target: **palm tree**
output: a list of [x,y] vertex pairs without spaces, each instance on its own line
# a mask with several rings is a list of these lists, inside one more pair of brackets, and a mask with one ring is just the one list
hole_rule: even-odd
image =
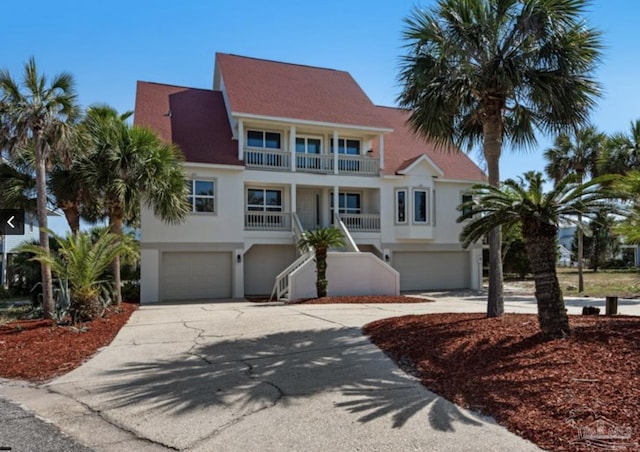
[[60,245],[56,253],[46,252],[39,246],[32,244],[26,244],[20,247],[19,251],[33,253],[33,260],[47,263],[59,280],[68,283],[70,291],[70,313],[74,321],[87,321],[92,320],[102,315],[105,306],[100,296],[104,285],[110,282],[103,279],[103,274],[115,257],[124,252],[130,252],[129,242],[120,240],[118,236],[111,234],[106,227],[93,240],[91,232],[82,232],[75,234],[69,234],[65,239],[49,231]]
[[[108,106],[91,106],[87,111],[87,115],[83,125],[88,135],[88,153],[78,164],[78,170],[84,186],[97,187],[97,192],[93,198],[94,210],[101,210],[103,215],[109,219],[110,230],[119,237],[123,237],[123,224],[136,225],[139,221],[141,203],[152,209],[157,216],[170,223],[178,223],[184,220],[190,209],[187,199],[187,189],[182,167],[183,156],[176,147],[163,142],[155,133],[148,129],[130,125],[126,121],[131,113],[119,115],[116,110]],[[120,257],[115,256],[111,268],[115,286],[115,303],[121,302]]]
[[[400,105],[410,110],[409,122],[412,128],[442,148],[449,149],[454,145],[468,149],[481,143],[488,170],[488,182],[495,187],[500,183],[499,160],[504,142],[516,148],[532,146],[536,142],[535,129],[545,132],[563,131],[585,122],[600,90],[591,74],[599,58],[601,46],[599,32],[585,26],[582,16],[588,0],[438,0],[431,10],[416,9],[405,21],[406,27],[403,33],[408,53],[402,60],[400,78],[403,88],[398,100]],[[489,234],[490,258],[488,316],[498,316],[503,313],[501,248],[501,230],[497,228]]]
[[[38,74],[35,61],[32,57],[25,65],[22,83],[17,83],[6,70],[0,70],[0,122],[2,123],[0,139],[0,149],[6,149],[10,155],[28,148],[33,152],[36,180],[37,215],[40,228],[40,242],[43,252],[49,252],[49,238],[46,232],[47,224],[47,205],[46,182],[47,165],[53,157],[67,160],[70,153],[69,142],[72,135],[72,126],[79,113],[74,86],[73,76],[65,72],[54,76],[48,84],[46,76]],[[46,262],[42,262],[43,311],[46,318],[52,318],[54,308],[53,304],[51,270]]]
[[[565,133],[559,134],[554,141],[554,146],[544,151],[544,157],[548,162],[544,169],[547,175],[553,179],[556,184],[569,174],[577,174],[581,184],[585,176],[596,177],[598,173],[599,165],[607,138],[605,134],[598,131],[592,124],[582,128],[574,130],[572,135]],[[583,267],[584,253],[583,245],[584,239],[582,220],[579,214],[577,229],[577,258],[578,280],[578,291],[583,293],[584,287]]]
[[569,333],[569,324],[562,294],[556,274],[557,230],[560,222],[572,222],[577,214],[594,215],[599,211],[610,207],[610,203],[605,200],[606,195],[600,188],[599,179],[595,179],[583,184],[577,182],[577,176],[571,175],[559,180],[552,190],[545,194],[543,187],[545,181],[540,172],[529,172],[517,181],[509,179],[500,187],[484,184],[474,186],[471,192],[475,199],[460,206],[462,213],[457,222],[472,220],[464,226],[461,238],[465,247],[483,237],[496,227],[520,225],[535,282],[539,324],[543,333],[550,338],[561,337]]
[[613,135],[609,138],[606,144],[601,164],[601,173],[627,174],[629,171],[640,170],[640,120],[632,121],[630,127],[630,132],[627,134],[621,132]]
[[630,202],[630,209],[629,213],[624,220],[617,225],[615,232],[625,237],[626,243],[640,245],[640,170],[636,170],[628,173],[615,183],[614,187],[619,195],[624,199]]
[[319,298],[326,297],[328,283],[326,275],[327,263],[327,252],[329,248],[341,248],[345,246],[344,236],[341,231],[333,227],[321,228],[313,230],[308,230],[303,233],[297,245],[301,249],[311,249],[315,250],[315,255],[317,278],[316,282],[317,296]]

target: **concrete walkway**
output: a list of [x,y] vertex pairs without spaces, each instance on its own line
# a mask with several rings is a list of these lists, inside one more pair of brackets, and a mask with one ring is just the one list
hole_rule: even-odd
[[[431,393],[401,371],[360,333],[361,326],[376,319],[400,315],[441,312],[484,312],[487,303],[483,295],[469,296],[440,293],[435,303],[392,305],[289,305],[240,302],[144,306],[134,314],[113,343],[80,368],[39,388],[13,381],[0,384],[0,396],[18,403],[48,420],[86,446],[99,451],[153,451],[172,450],[201,451],[513,451],[532,451],[538,448],[476,413],[464,410]],[[536,312],[534,299],[525,296],[506,299],[507,312]],[[621,313],[640,313],[640,302],[621,302]],[[566,300],[571,312],[579,312],[585,301]]]

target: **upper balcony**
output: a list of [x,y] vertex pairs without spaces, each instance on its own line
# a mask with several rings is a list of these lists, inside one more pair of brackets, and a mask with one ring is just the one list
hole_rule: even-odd
[[311,173],[368,176],[378,176],[380,169],[379,159],[358,155],[326,154],[304,154],[296,153],[292,159],[292,152],[279,150],[245,148],[244,153],[246,167],[251,169],[300,172]]

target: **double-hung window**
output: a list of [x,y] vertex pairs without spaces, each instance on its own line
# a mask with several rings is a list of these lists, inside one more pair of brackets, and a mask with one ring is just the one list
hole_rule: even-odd
[[188,196],[188,200],[191,206],[191,211],[201,213],[215,213],[215,180],[187,180]]
[[[347,227],[352,227],[359,226],[361,220],[357,215],[361,214],[361,197],[360,193],[338,193],[338,213],[342,215],[342,219]],[[335,211],[333,194],[331,194],[331,223],[333,224],[334,213]]]
[[407,224],[407,189],[396,189],[395,193],[396,195],[395,206],[396,210],[395,215],[395,224]]
[[282,196],[282,191],[275,189],[263,189],[249,188],[247,191],[247,210],[249,211],[252,222],[271,227],[283,225],[283,217],[279,213],[283,211]]
[[413,189],[413,223],[418,224],[428,224],[429,222],[428,208],[429,194],[429,190],[423,189]]
[[[463,194],[462,197],[462,202],[460,203],[464,204],[473,200],[473,196],[469,194]],[[462,215],[467,215],[471,210],[471,208],[469,207],[465,207],[467,208],[462,209]]]
[[[338,138],[338,154],[354,156],[360,155],[360,141],[352,139]],[[339,170],[349,172],[358,172],[360,168],[360,162],[356,159],[347,159],[339,159]],[[333,138],[331,141],[330,152],[334,154],[335,144]]]

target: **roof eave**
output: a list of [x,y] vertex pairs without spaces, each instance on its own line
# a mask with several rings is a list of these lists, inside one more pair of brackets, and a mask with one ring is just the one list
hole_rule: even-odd
[[232,111],[231,115],[237,119],[248,119],[284,122],[294,124],[319,126],[320,127],[326,127],[340,129],[347,129],[380,133],[389,133],[393,132],[393,128],[379,127],[375,127],[359,125],[334,123],[328,122],[308,120],[284,117],[278,117],[246,113]]

